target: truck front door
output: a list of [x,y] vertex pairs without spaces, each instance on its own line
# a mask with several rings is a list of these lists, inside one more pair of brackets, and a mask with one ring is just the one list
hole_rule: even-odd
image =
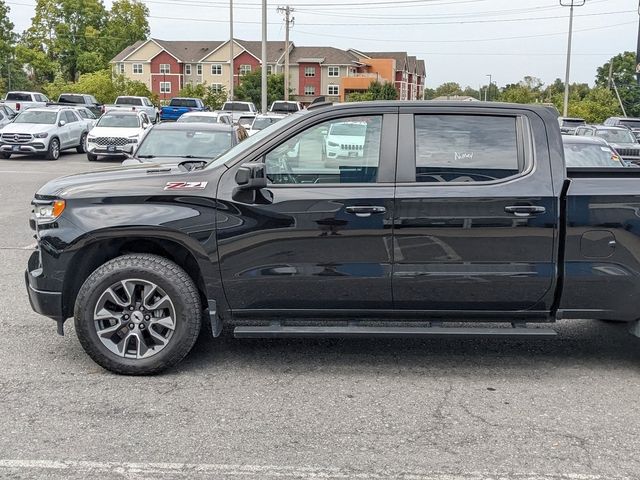
[[[455,108],[428,111],[406,107],[401,110],[397,185],[394,221],[394,244],[395,258],[393,278],[394,305],[399,309],[450,314],[454,312],[502,312],[527,311],[532,315],[545,315],[553,302],[556,273],[555,240],[558,234],[558,208],[552,182],[544,125],[539,117],[507,109]],[[538,127],[537,146],[531,133],[534,126]]]
[[[360,314],[392,308],[391,284],[392,240],[397,123],[397,107],[389,107],[386,111],[358,109],[356,114],[330,112],[312,117],[292,131],[282,133],[245,161],[264,162],[269,184],[255,195],[238,192],[235,175],[239,165],[233,167],[223,175],[218,190],[217,230],[220,265],[226,296],[234,314],[269,315],[276,313],[311,316],[320,315]],[[327,132],[337,127],[348,142],[327,141]]]

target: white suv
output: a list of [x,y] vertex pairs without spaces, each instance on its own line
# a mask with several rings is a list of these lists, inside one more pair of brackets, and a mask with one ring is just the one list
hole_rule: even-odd
[[331,125],[327,133],[325,140],[325,154],[327,159],[348,158],[362,158],[364,153],[365,138],[367,130],[367,124],[363,122],[339,122]]
[[7,159],[13,154],[44,154],[48,160],[57,160],[62,150],[74,148],[80,153],[84,152],[84,147],[87,134],[87,125],[73,109],[65,107],[54,108],[49,107],[45,108],[31,108],[22,112],[9,124],[4,127],[0,136],[0,157]]
[[99,156],[121,156],[132,153],[134,149],[142,138],[147,129],[151,126],[152,122],[148,115],[144,112],[140,111],[114,111],[108,111],[102,115],[88,135],[86,148],[88,161],[93,161],[97,160]]

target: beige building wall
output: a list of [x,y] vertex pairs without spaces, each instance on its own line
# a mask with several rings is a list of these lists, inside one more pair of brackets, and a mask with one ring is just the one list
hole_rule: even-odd
[[[134,61],[127,61],[123,62],[116,62],[114,65],[114,72],[119,75],[120,71],[120,64],[124,64],[124,76],[131,80],[143,82],[148,88],[151,88],[151,66],[150,62]],[[142,64],[142,74],[133,74],[133,64]]]
[[[339,94],[341,93],[341,80],[342,76],[347,76],[348,68],[347,66],[339,65],[324,65],[324,63],[321,67],[321,92],[317,93],[317,95],[321,95],[328,96],[328,86],[331,84],[337,85],[340,89]],[[340,77],[329,77],[329,66],[335,67],[336,66],[340,68]],[[332,98],[337,99],[339,95],[337,96],[332,96]]]
[[[289,69],[290,71],[290,89],[292,95],[300,95],[299,88],[299,66],[291,64]],[[283,72],[284,74],[284,67]]]
[[127,61],[140,61],[145,62],[149,61],[161,52],[162,50],[155,42],[149,41],[135,52],[125,59]]

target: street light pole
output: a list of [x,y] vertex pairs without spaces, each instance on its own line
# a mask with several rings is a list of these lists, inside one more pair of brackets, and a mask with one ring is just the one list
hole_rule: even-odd
[[485,76],[489,77],[489,83],[487,88],[485,91],[485,99],[484,97],[485,102],[488,101],[488,91],[490,88],[492,84],[492,75],[490,74],[489,74]]
[[261,110],[263,114],[267,112],[267,62],[268,62],[267,55],[267,0],[262,0],[262,50],[261,54],[262,58],[261,83]]
[[570,68],[572,45],[573,17],[575,7],[583,6],[586,0],[560,0],[560,6],[570,6],[569,25],[568,42],[566,66],[565,85],[564,97],[563,116],[568,117],[569,92]]
[[234,82],[235,78],[234,65],[234,45],[233,22],[233,0],[230,0],[230,63],[230,70],[229,79],[230,83],[229,90],[229,101],[234,101]]
[[636,64],[636,76],[638,84],[640,84],[640,2],[639,0],[638,11],[639,19],[638,38],[637,43]]

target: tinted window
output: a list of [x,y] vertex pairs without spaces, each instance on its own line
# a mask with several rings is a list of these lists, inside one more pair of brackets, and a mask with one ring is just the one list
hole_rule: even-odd
[[67,123],[72,123],[78,121],[77,117],[72,113],[74,112],[66,111],[65,110],[64,114],[66,118],[65,119]]
[[58,100],[59,103],[67,103],[80,104],[84,104],[84,97],[81,95],[61,95]]
[[115,104],[122,105],[136,105],[138,106],[143,104],[143,103],[140,98],[128,97],[120,97],[116,99]]
[[208,159],[216,158],[232,147],[232,134],[231,127],[222,131],[195,127],[191,129],[179,130],[163,130],[155,128],[149,131],[135,155],[142,158],[163,157],[194,157]]
[[170,102],[169,106],[176,107],[189,107],[194,108],[198,106],[197,102],[193,99],[175,98],[170,101]]
[[277,112],[288,113],[295,112],[299,110],[297,103],[289,102],[274,102],[274,103],[271,109],[272,112]]
[[139,119],[137,115],[125,115],[114,113],[112,114],[106,114],[101,117],[98,121],[97,126],[102,127],[111,127],[134,128],[139,128]]
[[245,103],[231,102],[226,102],[223,106],[222,110],[231,111],[244,111],[246,112],[251,111],[250,105]]
[[360,183],[371,183],[376,181],[379,163],[382,116],[361,116],[332,120],[312,127],[289,139],[265,156],[267,176],[270,182],[274,184]]
[[416,163],[416,182],[467,182],[490,181],[512,176],[520,172],[518,155],[516,117],[471,116],[455,115],[417,115],[415,119]]
[[620,125],[627,127],[636,129],[640,129],[640,120],[633,119],[621,119],[620,121]]
[[26,110],[18,115],[14,121],[16,123],[48,124],[52,125],[56,123],[57,116],[57,112],[55,111],[30,110]]
[[6,100],[15,101],[32,101],[32,97],[31,94],[25,93],[11,92],[13,93],[8,93],[6,96]]
[[562,122],[562,126],[567,127],[574,127],[585,124],[585,121],[580,119],[564,119]]

